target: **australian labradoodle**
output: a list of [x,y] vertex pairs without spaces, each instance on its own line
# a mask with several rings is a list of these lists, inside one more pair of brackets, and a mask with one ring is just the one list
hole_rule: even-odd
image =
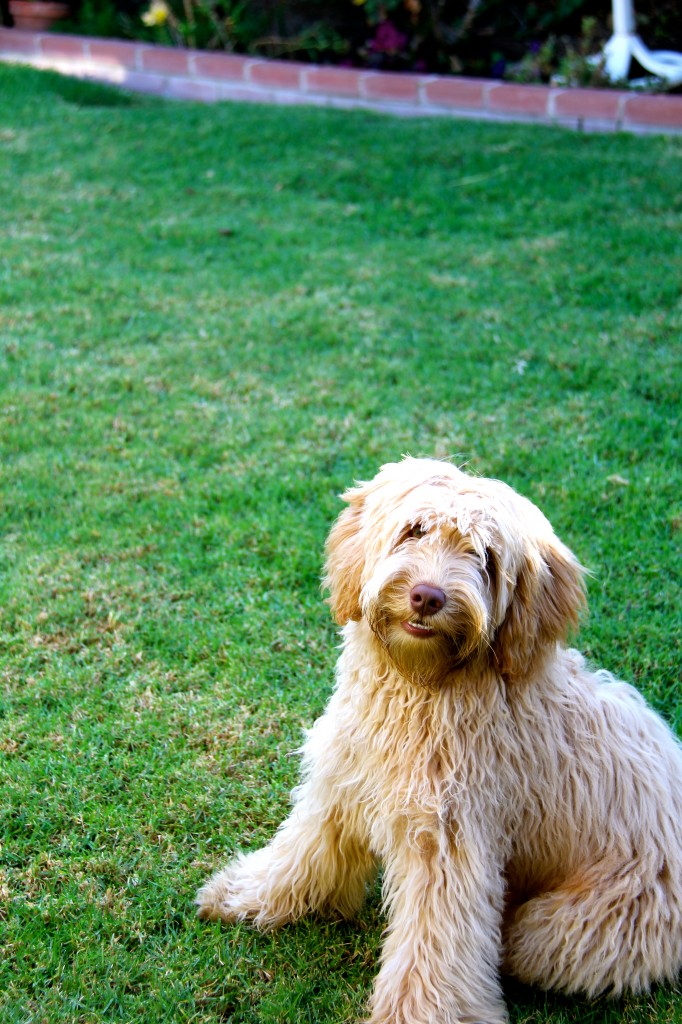
[[498,481],[472,477],[441,461],[407,459],[384,467],[372,482],[353,488],[328,540],[326,576],[333,611],[344,629],[335,690],[325,712],[309,733],[303,749],[303,776],[291,812],[267,847],[236,858],[197,894],[200,916],[272,928],[314,911],[352,917],[362,904],[367,884],[381,863],[388,921],[378,975],[371,999],[370,1024],[499,1024],[506,1019],[499,972],[542,986],[593,995],[643,990],[657,980],[674,979],[682,964],[682,745],[632,687],[586,667],[580,654],[561,645],[584,603],[583,569],[535,506]]

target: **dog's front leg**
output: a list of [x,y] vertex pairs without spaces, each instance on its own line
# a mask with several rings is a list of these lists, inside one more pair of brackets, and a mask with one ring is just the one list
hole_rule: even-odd
[[228,921],[251,919],[259,928],[272,928],[314,911],[351,917],[361,908],[368,880],[375,870],[375,861],[369,849],[366,825],[361,805],[350,782],[355,770],[343,733],[335,724],[343,716],[331,703],[332,712],[319,719],[309,734],[303,750],[303,783],[294,791],[294,807],[268,846],[247,855],[240,855],[210,879],[198,893],[197,901],[200,917]]
[[498,974],[500,951],[500,926],[502,895],[501,873],[487,869],[478,852],[423,834],[420,841],[401,843],[387,862],[384,882],[389,921],[380,970],[370,1004],[370,1024],[500,1024],[507,1020]]
[[252,853],[238,856],[224,869],[216,873],[197,894],[199,916],[207,919],[228,921],[251,920],[258,928],[269,929],[297,919],[307,913],[316,911],[350,917],[359,910],[364,898],[367,881],[374,868],[374,861],[365,845],[354,832],[351,822],[344,819],[338,808],[317,805],[301,792],[297,803],[269,845]]

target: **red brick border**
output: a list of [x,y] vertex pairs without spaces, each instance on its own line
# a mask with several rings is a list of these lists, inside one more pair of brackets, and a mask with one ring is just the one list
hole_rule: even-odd
[[625,91],[526,86],[465,77],[386,73],[360,69],[319,66],[218,53],[176,49],[133,42],[31,32],[0,28],[0,61],[23,63],[175,98],[205,101],[234,100],[279,103],[303,103],[341,107],[357,107],[416,116],[435,115],[556,124],[586,130],[682,133],[682,95],[646,95]]

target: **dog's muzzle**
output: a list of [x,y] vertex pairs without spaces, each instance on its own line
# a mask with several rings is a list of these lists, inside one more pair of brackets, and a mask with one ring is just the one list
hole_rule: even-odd
[[445,593],[441,589],[429,584],[421,583],[414,586],[410,593],[410,605],[418,618],[406,620],[401,623],[403,629],[412,636],[420,638],[426,638],[434,636],[436,631],[429,626],[428,622],[422,621],[435,615],[443,609],[447,600]]

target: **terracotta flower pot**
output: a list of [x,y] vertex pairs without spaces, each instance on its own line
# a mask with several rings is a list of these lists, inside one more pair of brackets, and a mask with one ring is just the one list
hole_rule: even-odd
[[58,0],[10,0],[9,8],[14,20],[15,27],[19,29],[37,31],[43,31],[51,27],[56,22],[69,16],[70,8],[68,3],[58,2]]

